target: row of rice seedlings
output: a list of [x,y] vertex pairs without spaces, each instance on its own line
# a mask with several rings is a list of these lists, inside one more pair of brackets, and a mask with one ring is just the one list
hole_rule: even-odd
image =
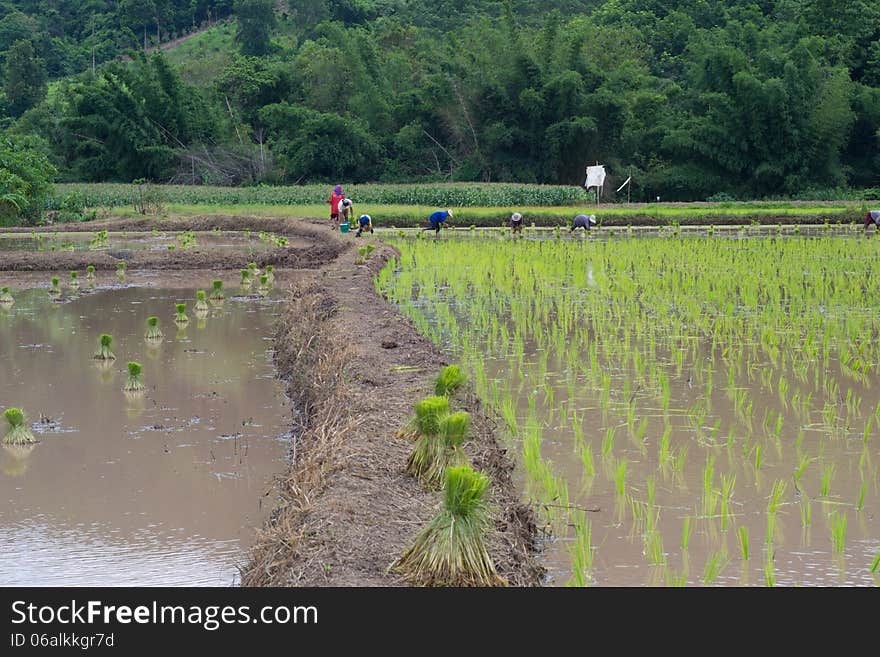
[[[551,353],[555,351],[561,360],[569,363],[576,362],[575,353],[576,348],[582,349],[584,353],[590,354],[590,367],[583,366],[578,368],[580,375],[586,375],[588,385],[591,380],[600,384],[601,390],[600,398],[604,407],[610,406],[610,401],[616,397],[626,402],[624,395],[616,396],[612,394],[612,379],[608,371],[600,372],[600,358],[607,358],[606,364],[612,366],[612,359],[626,350],[624,347],[614,346],[615,340],[623,340],[618,345],[627,343],[627,332],[619,327],[626,325],[629,319],[638,319],[635,323],[629,322],[636,332],[640,329],[636,327],[646,327],[647,340],[653,341],[654,345],[653,350],[656,355],[656,348],[658,331],[654,330],[651,325],[639,324],[645,319],[641,314],[637,317],[625,311],[629,296],[625,293],[615,297],[620,301],[615,301],[614,308],[622,311],[621,320],[615,321],[616,330],[611,330],[607,321],[611,315],[604,309],[597,313],[587,298],[588,304],[581,303],[576,313],[572,313],[567,310],[578,307],[569,305],[565,293],[562,299],[558,298],[549,304],[545,303],[544,287],[551,287],[546,285],[547,278],[541,276],[544,272],[539,270],[529,259],[519,258],[516,262],[528,261],[528,264],[517,268],[513,275],[504,277],[504,281],[500,283],[494,278],[492,282],[486,281],[485,288],[493,290],[493,300],[503,301],[504,306],[478,308],[479,316],[492,318],[488,325],[478,323],[464,330],[456,318],[449,316],[443,321],[455,321],[457,335],[467,334],[469,340],[474,340],[471,348],[478,349],[489,343],[494,347],[499,346],[492,334],[494,330],[492,326],[498,325],[497,318],[506,313],[506,308],[511,307],[511,316],[515,319],[522,317],[525,321],[521,322],[517,321],[509,326],[516,327],[507,336],[517,333],[513,340],[507,339],[503,349],[509,350],[511,344],[521,344],[521,337],[523,333],[520,327],[526,327],[531,330],[534,324],[541,325],[544,321],[545,314],[538,309],[546,307],[565,308],[564,315],[565,319],[562,325],[569,326],[578,325],[571,319],[579,315],[581,324],[590,327],[586,330],[578,329],[575,333],[576,339],[572,340],[571,334],[562,339],[562,331],[550,332],[538,327],[533,335],[536,335],[542,352]],[[740,349],[737,355],[736,350],[736,344],[750,345],[748,340],[736,339],[734,328],[740,337],[747,334],[743,332],[764,319],[765,313],[759,313],[755,316],[755,321],[750,320],[748,315],[743,315],[731,322],[727,316],[716,315],[712,320],[714,325],[709,328],[714,331],[713,345],[720,339],[726,343],[728,347],[733,343],[734,349],[728,351],[728,356],[731,362],[742,361],[744,350]],[[655,372],[660,371],[648,365],[655,356],[646,355],[652,353],[646,349],[644,358],[641,351],[638,356],[633,356],[631,348],[628,357],[632,363],[632,375],[634,381],[644,381],[648,379],[654,381],[660,406],[671,407],[671,402],[664,403],[662,397],[663,387]],[[765,352],[777,351],[776,360],[778,366],[792,361],[785,350],[787,335],[797,335],[797,330],[788,332],[780,332],[781,338],[765,333],[763,337],[763,341],[759,339],[755,344]],[[765,412],[765,417],[768,421],[766,427],[771,438],[775,438],[774,444],[778,454],[781,450],[779,439],[785,428],[783,413],[769,415]],[[460,285],[451,277],[443,282],[443,286],[449,283],[449,297],[454,298],[460,292],[469,294],[468,301],[472,299],[473,291],[484,287],[481,283],[469,279],[465,285]],[[636,409],[635,405],[623,405],[626,414],[627,424],[631,430],[631,435],[635,438],[636,431],[641,431],[642,425],[635,425]],[[516,285],[519,278],[517,274],[521,275],[523,280],[529,280],[528,287],[523,286],[522,305],[521,310],[515,305],[520,303],[520,296],[512,297],[507,293]],[[691,347],[685,349],[678,347],[671,353],[680,355],[673,357],[673,366],[676,360],[683,365],[686,356],[690,353],[690,358],[694,357],[692,341],[682,343]],[[602,268],[596,265],[597,261],[603,265],[609,265],[609,260],[601,260],[601,252],[598,259],[594,259],[591,271],[598,274],[597,283],[601,285],[610,279],[600,272]],[[756,468],[756,473],[760,471],[764,461],[763,447],[759,441],[754,449]],[[579,287],[576,280],[576,275],[568,278],[563,272],[558,279],[567,281],[568,289],[587,289],[583,286]],[[711,377],[708,368],[695,368],[695,379],[698,380],[702,377],[704,381],[709,381]],[[820,343],[830,354],[830,348],[834,343],[829,333],[821,336]],[[712,430],[712,442],[716,443],[720,431],[717,419]],[[597,338],[588,343],[588,348],[578,343],[581,335]],[[804,411],[804,401],[809,397],[797,391],[800,408],[798,412]],[[539,372],[542,379],[546,369],[546,359],[542,358],[539,362]],[[429,270],[433,272],[443,271],[443,267],[439,267],[434,270],[429,266],[425,267],[423,261],[420,265],[420,272]],[[745,413],[747,403],[744,398],[741,404],[742,414],[751,416],[753,411]],[[566,379],[566,386],[568,391],[575,389],[572,379]],[[806,356],[791,367],[803,367],[806,361]],[[478,268],[480,265],[479,256],[475,252],[473,261]],[[673,451],[669,440],[665,447],[667,455]],[[778,370],[773,379],[779,381],[782,375]],[[786,389],[784,393],[788,391],[787,377],[781,387]],[[728,433],[728,443],[732,441],[733,432]],[[829,326],[828,321],[821,324],[823,330]],[[670,273],[671,267],[665,267],[664,274]],[[624,377],[623,384],[626,389],[628,379]],[[538,386],[545,387],[545,381],[541,380]],[[539,280],[544,282],[543,286],[534,284]],[[697,281],[700,275],[698,272],[692,280]],[[497,288],[507,286],[500,294]],[[743,443],[748,443],[750,439],[746,435]],[[786,403],[788,400],[789,394],[783,394]],[[634,267],[632,271],[639,273],[639,267]],[[700,330],[706,326],[705,322],[701,322]],[[537,322],[533,313],[538,310]],[[644,301],[633,305],[644,306]],[[772,304],[766,304],[767,299],[763,299],[765,307]],[[656,308],[664,308],[663,304],[658,304]],[[521,364],[519,380],[524,378],[521,373]],[[596,300],[608,298],[596,296]],[[656,318],[652,318],[652,322],[657,325]],[[661,452],[664,449],[661,437]],[[563,353],[557,353],[563,349],[568,349]],[[761,372],[760,368],[755,368],[755,372]],[[823,376],[822,381],[831,379]],[[421,289],[429,288],[420,284]],[[485,333],[485,341],[480,337]],[[635,400],[630,392],[630,400]],[[772,302],[772,290],[769,294]],[[431,287],[439,289],[439,285]],[[522,358],[515,354],[514,358]],[[780,398],[781,406],[785,406]],[[404,284],[401,289],[407,289]],[[818,367],[813,370],[818,373]],[[795,377],[799,380],[805,377]],[[759,299],[756,295],[754,302]],[[466,277],[462,276],[462,283]],[[550,412],[556,412],[555,408]],[[682,450],[681,454],[687,453]],[[517,290],[515,294],[520,295]],[[610,451],[608,455],[614,454]],[[756,334],[760,337],[760,332]],[[468,262],[472,261],[469,257]]]

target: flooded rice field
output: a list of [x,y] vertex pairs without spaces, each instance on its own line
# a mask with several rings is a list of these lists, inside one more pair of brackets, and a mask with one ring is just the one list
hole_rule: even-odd
[[[226,300],[211,304],[207,313],[195,312],[195,280],[190,276],[154,287],[101,284],[95,287],[67,288],[55,299],[43,288],[13,289],[14,304],[0,304],[0,407],[19,406],[29,414],[27,421],[38,443],[24,446],[3,445],[0,455],[0,542],[4,553],[0,568],[0,585],[136,585],[234,585],[252,539],[274,505],[272,476],[285,470],[289,409],[271,363],[272,327],[280,295],[274,292],[262,295],[227,285]],[[128,361],[141,363],[144,392],[123,393],[130,376]],[[94,359],[102,332],[112,336],[111,350],[117,358],[104,365]],[[146,319],[155,315],[164,337],[145,341]],[[174,324],[177,303],[186,303],[187,324]]]
[[543,557],[550,585],[645,586],[866,586],[880,584],[880,393],[880,281],[874,274],[880,241],[855,235],[758,236],[748,241],[666,235],[666,239],[542,240],[397,239],[402,256],[379,275],[378,286],[454,360],[463,364],[482,399],[497,412],[519,465],[517,474],[525,497],[535,503],[546,526]]
[[0,232],[0,251],[58,252],[67,251],[101,251],[113,253],[131,251],[161,251],[181,249],[205,248],[215,252],[244,253],[255,255],[266,252],[279,245],[278,241],[287,239],[259,231],[191,231],[169,232],[155,230],[148,232],[137,231],[55,232]]

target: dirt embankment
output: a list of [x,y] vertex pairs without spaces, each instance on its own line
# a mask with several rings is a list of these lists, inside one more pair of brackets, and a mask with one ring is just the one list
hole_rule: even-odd
[[128,270],[146,269],[157,270],[222,269],[239,270],[252,261],[263,267],[268,264],[293,269],[316,269],[335,259],[343,249],[351,247],[349,243],[327,238],[330,231],[325,222],[269,217],[212,215],[187,218],[140,217],[131,219],[110,219],[84,223],[52,225],[37,228],[17,227],[4,230],[13,233],[55,233],[109,230],[137,232],[155,230],[165,232],[224,230],[229,231],[261,231],[281,235],[290,238],[289,246],[272,249],[254,256],[212,250],[199,247],[184,250],[130,251],[123,254],[113,250],[36,252],[18,251],[0,252],[0,270],[22,271],[84,270],[91,264],[98,270],[115,270],[118,263],[124,261]]
[[[382,245],[365,264],[358,264],[356,252],[344,251],[336,261],[304,279],[296,289],[276,337],[276,364],[297,410],[298,437],[293,445],[290,471],[279,480],[281,502],[260,537],[242,574],[243,586],[394,586],[409,583],[388,568],[440,508],[442,494],[427,491],[404,470],[412,444],[395,433],[410,419],[414,403],[433,392],[433,380],[447,361],[435,346],[417,333],[411,322],[380,297],[374,289],[373,278],[395,251]],[[496,427],[472,392],[455,397],[452,407],[472,413],[472,437],[464,447],[474,466],[492,477],[491,498],[495,528],[489,539],[489,551],[501,575],[514,586],[539,586],[543,573],[535,558],[536,527],[531,509],[522,503],[511,478],[513,462],[496,440]],[[327,239],[342,242],[337,235]]]

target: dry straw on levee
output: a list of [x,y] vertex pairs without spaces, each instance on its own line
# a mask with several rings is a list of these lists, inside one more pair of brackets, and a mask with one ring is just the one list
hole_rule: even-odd
[[413,584],[431,586],[501,586],[507,583],[497,572],[485,545],[484,538],[491,525],[491,520],[483,498],[490,482],[487,476],[466,466],[447,468],[445,475],[444,504],[442,509],[416,537],[414,542],[393,565],[394,569],[406,575]]

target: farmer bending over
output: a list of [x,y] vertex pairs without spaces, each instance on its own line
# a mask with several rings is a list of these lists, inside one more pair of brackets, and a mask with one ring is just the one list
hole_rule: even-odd
[[522,233],[523,229],[523,217],[521,213],[516,212],[511,215],[509,225],[512,234]]
[[373,227],[370,215],[364,214],[358,218],[359,227],[356,234],[356,237],[359,237],[365,230],[373,234]]
[[587,215],[579,214],[574,217],[573,223],[570,229],[571,232],[578,228],[583,228],[587,231],[589,231],[591,227],[596,225],[597,221],[594,215]]
[[428,218],[429,226],[422,230],[435,230],[435,235],[439,234],[441,226],[448,227],[445,223],[447,219],[453,216],[453,213],[451,209],[441,210],[433,212]]
[[865,216],[864,228],[867,229],[872,223],[876,226],[880,227],[880,210],[873,210],[868,212]]
[[339,216],[338,218],[340,222],[348,222],[353,228],[353,221],[354,217],[353,212],[353,204],[350,198],[343,198],[339,204]]

